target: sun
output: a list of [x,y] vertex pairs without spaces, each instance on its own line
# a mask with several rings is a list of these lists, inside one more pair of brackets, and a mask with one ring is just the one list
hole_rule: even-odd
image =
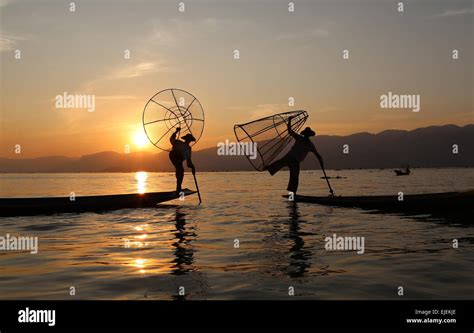
[[147,144],[148,140],[147,136],[141,131],[138,131],[134,133],[133,137],[133,141],[135,145],[139,148],[142,148]]

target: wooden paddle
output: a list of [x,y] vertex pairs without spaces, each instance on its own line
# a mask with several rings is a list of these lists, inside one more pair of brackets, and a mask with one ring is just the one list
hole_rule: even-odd
[[199,200],[199,204],[203,203],[202,202],[200,193],[197,180],[196,176],[195,171],[192,172],[194,179],[196,188]]
[[322,170],[324,175],[324,179],[325,178],[329,188],[331,195],[334,196],[334,192],[331,186],[325,171],[324,167],[321,165]]

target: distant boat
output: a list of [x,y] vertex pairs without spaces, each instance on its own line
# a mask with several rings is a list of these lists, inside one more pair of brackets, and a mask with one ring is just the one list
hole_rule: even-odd
[[405,170],[406,171],[398,170],[394,170],[394,171],[397,177],[398,176],[410,175],[410,169],[408,165]]

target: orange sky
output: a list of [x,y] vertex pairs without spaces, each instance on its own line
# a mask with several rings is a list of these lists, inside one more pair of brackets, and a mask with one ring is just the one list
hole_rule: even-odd
[[[310,116],[308,122],[318,133],[343,135],[358,132],[379,132],[386,129],[412,129],[429,125],[473,123],[473,85],[472,6],[469,1],[423,2],[407,3],[404,13],[399,13],[392,1],[333,2],[300,1],[293,13],[288,13],[286,1],[261,2],[213,1],[188,3],[184,13],[179,13],[176,2],[160,3],[151,1],[110,3],[106,1],[79,3],[75,12],[70,12],[67,3],[6,1],[0,3],[1,119],[0,156],[20,158],[51,155],[77,156],[107,150],[122,152],[127,144],[133,150],[159,151],[150,144],[140,147],[133,142],[142,133],[142,111],[148,99],[160,90],[173,87],[189,91],[200,100],[206,115],[205,133],[195,149],[206,148],[226,139],[234,140],[233,125],[275,113],[301,109],[307,110]],[[417,114],[408,110],[380,109],[380,95],[390,91],[401,94],[420,94],[421,110]],[[59,109],[55,107],[55,96],[66,93],[95,95],[96,104],[94,113],[83,109]],[[452,60],[452,49],[459,49],[459,59]],[[349,49],[350,59],[342,59],[343,49]],[[14,154],[16,144],[21,144],[22,154]],[[288,106],[288,97],[295,97],[295,106]],[[15,50],[21,50],[21,59],[15,59]],[[130,59],[124,59],[125,50],[130,50]],[[240,59],[233,58],[236,48],[240,53]]]

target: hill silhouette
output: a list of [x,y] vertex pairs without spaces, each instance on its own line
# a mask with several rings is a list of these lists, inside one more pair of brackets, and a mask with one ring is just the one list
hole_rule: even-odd
[[[359,133],[346,136],[316,136],[313,140],[317,148],[323,156],[327,169],[382,168],[389,168],[400,167],[408,164],[412,167],[474,167],[474,123],[461,127],[454,125],[434,126],[407,131],[403,130],[387,130],[377,134]],[[62,156],[54,156],[26,159],[0,158],[0,172],[6,173],[41,172],[122,172],[145,171],[173,171],[173,167],[169,161],[167,152],[151,153],[137,153],[123,154],[110,151],[106,151],[83,156],[79,158],[74,158]],[[198,171],[240,171],[253,170],[246,158],[242,156],[217,156],[217,146],[193,152],[193,159]],[[302,163],[302,169],[311,169],[320,168],[315,157],[311,156]],[[349,147],[349,154],[343,154],[343,147],[346,143]],[[459,149],[458,154],[452,154],[454,144],[458,145]]]

